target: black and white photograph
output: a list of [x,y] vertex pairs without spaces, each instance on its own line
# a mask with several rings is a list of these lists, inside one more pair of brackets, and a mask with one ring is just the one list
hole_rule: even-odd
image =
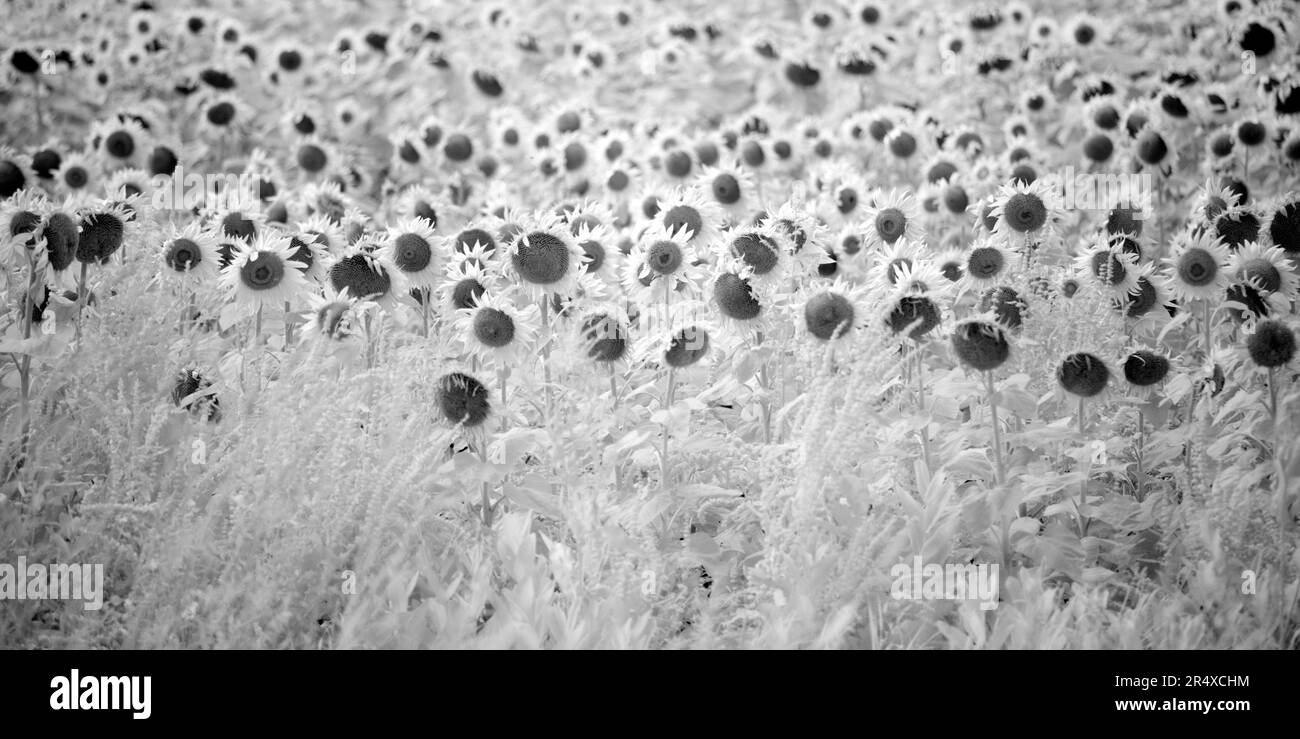
[[[10,652],[162,653],[609,650],[703,652],[921,651],[1292,652],[1300,647],[1300,4],[1289,0],[1089,0],[1085,2],[912,0],[6,0],[0,10],[0,649]],[[1245,712],[1262,677],[1245,668],[1208,673],[1109,669],[1095,712]],[[149,718],[147,672],[124,661],[119,673],[69,662],[36,674],[42,711],[116,710]]]

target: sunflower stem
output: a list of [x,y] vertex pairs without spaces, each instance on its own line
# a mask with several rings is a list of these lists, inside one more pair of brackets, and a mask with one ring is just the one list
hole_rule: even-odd
[[[923,370],[924,364],[921,350],[919,346],[912,351],[916,360],[917,400],[918,408],[923,414],[927,413],[925,400]],[[933,474],[932,458],[930,440],[928,433],[928,418],[921,429],[923,459],[928,473]]]
[[[760,384],[763,394],[761,409],[764,444],[771,444],[771,412],[770,379],[766,360],[760,365],[759,376]],[[756,336],[757,344],[761,349],[764,336],[760,331]]]
[[507,375],[504,367],[498,370],[498,377],[500,386],[501,408],[500,418],[501,422],[501,430],[503,434],[507,429],[508,422],[507,405]]
[[77,297],[75,327],[75,340],[79,343],[81,338],[82,330],[82,314],[86,303],[87,295],[86,285],[87,281],[88,263],[80,262],[80,271],[77,286]]
[[984,375],[994,440],[995,481],[998,486],[1002,485],[1005,479],[1005,471],[1002,453],[1001,431],[998,416],[994,385],[991,371],[985,370]]
[[284,346],[286,352],[292,344],[293,326],[291,319],[291,306],[289,301],[285,301],[284,306],[285,339]]
[[1273,459],[1275,480],[1278,488],[1279,504],[1279,549],[1278,553],[1282,586],[1284,596],[1288,578],[1287,535],[1287,521],[1288,517],[1286,469],[1281,460],[1282,438],[1279,430],[1278,395],[1276,383],[1276,367],[1268,367],[1269,404],[1271,428],[1271,434],[1273,438]]
[[[485,479],[481,484],[481,501],[483,521],[485,527],[491,529],[493,518],[493,508],[490,501],[489,484]],[[487,466],[487,430],[484,426],[481,431],[481,439],[478,445],[479,459],[481,465]]]
[[[1088,466],[1081,461],[1080,465],[1085,471],[1084,476],[1080,483],[1080,489],[1078,509],[1080,538],[1086,531],[1086,525],[1084,517],[1084,511],[1086,506],[1087,494]],[[1078,429],[1081,443],[1086,449],[1087,445],[1085,433],[1085,401],[1081,395],[1078,400]]]
[[541,301],[542,347],[541,351],[542,357],[543,377],[545,400],[545,412],[544,425],[548,425],[552,414],[553,402],[551,380],[549,363],[551,334],[549,324],[549,298],[548,294],[543,294]]
[[[620,399],[617,386],[616,375],[613,362],[609,362],[608,367],[613,419],[616,426],[618,419],[618,411]],[[621,466],[616,455],[613,461],[614,473],[615,491],[621,490],[622,485]]]
[[32,75],[32,79],[34,90],[34,103],[37,125],[37,129],[44,130],[44,119],[42,93],[39,75]]
[[428,303],[430,298],[430,291],[428,287],[423,287],[421,291],[422,337],[428,338],[429,334],[429,307]]
[[[20,380],[20,451],[15,469],[20,469],[26,464],[29,451],[30,435],[31,353],[29,348],[22,356],[22,360],[17,360]],[[22,301],[22,326],[24,342],[31,338],[33,319],[32,313],[35,305],[30,296],[36,285],[35,265],[31,250],[24,250],[28,263],[28,278]]]
[[671,422],[671,410],[673,406],[675,387],[675,368],[670,365],[667,378],[667,386],[664,397],[663,408],[665,414],[661,454],[661,486],[666,491],[669,484],[669,462],[668,451]]
[[1144,411],[1139,408],[1138,413],[1138,437],[1136,453],[1137,473],[1137,481],[1135,491],[1135,496],[1138,502],[1143,502],[1145,495],[1144,445],[1145,441],[1144,428],[1145,424]]
[[1203,318],[1205,338],[1205,350],[1207,363],[1211,361],[1212,355],[1212,339],[1211,308],[1209,299],[1203,302]]

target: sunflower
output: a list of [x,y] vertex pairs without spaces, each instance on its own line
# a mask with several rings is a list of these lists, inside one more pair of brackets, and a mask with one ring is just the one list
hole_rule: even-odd
[[987,288],[1006,281],[1009,275],[1012,263],[1012,256],[998,239],[984,238],[973,244],[971,249],[963,255],[963,259],[957,266],[957,270],[964,275],[966,283],[979,292]]
[[1262,220],[1253,207],[1245,206],[1230,206],[1217,216],[1213,221],[1212,230],[1230,251],[1235,251],[1245,244],[1259,240],[1262,226]]
[[1238,206],[1239,198],[1238,194],[1216,177],[1210,177],[1197,191],[1191,207],[1191,215],[1195,222],[1208,225],[1214,223],[1222,213]]
[[1170,288],[1175,297],[1181,301],[1202,300],[1218,301],[1222,297],[1229,280],[1229,252],[1218,238],[1210,234],[1203,233],[1185,233],[1178,238],[1172,255],[1166,259],[1171,277]]
[[370,119],[370,116],[359,101],[353,97],[345,96],[335,102],[332,109],[333,128],[342,139],[356,138],[363,133]]
[[112,255],[118,252],[127,241],[135,241],[139,229],[134,222],[136,211],[123,201],[101,199],[80,209],[80,217],[77,259],[84,263],[107,263]]
[[163,273],[193,285],[207,284],[213,281],[218,273],[216,239],[196,221],[191,221],[182,228],[171,226],[169,237],[163,241],[159,256]]
[[485,293],[495,293],[500,289],[498,275],[473,262],[451,260],[446,266],[443,280],[436,289],[437,294],[446,315],[455,315],[456,311],[472,308]]
[[862,287],[855,287],[839,278],[828,285],[823,285],[812,291],[802,305],[802,320],[799,325],[802,332],[822,341],[839,339],[865,326],[869,314],[864,299],[865,293]]
[[605,363],[614,362],[626,359],[629,355],[630,323],[625,311],[620,305],[612,302],[593,306],[583,315],[581,323],[577,323],[576,337],[582,354],[593,361]]
[[822,180],[829,186],[824,189],[818,203],[817,211],[823,221],[833,227],[841,226],[861,219],[871,195],[864,180],[850,171],[832,171]]
[[411,288],[431,288],[442,274],[444,258],[430,223],[422,218],[408,218],[400,221],[394,226],[389,228],[385,257],[404,275]]
[[50,205],[43,191],[36,189],[23,189],[4,201],[0,208],[0,243],[11,243],[15,245],[25,245],[33,239],[40,227],[42,220]]
[[1280,248],[1293,260],[1300,258],[1300,198],[1293,193],[1287,193],[1271,200],[1263,206],[1263,212],[1268,214],[1263,232],[1267,237],[1267,242]]
[[925,259],[925,255],[921,246],[904,239],[899,239],[886,248],[878,250],[874,255],[872,273],[879,286],[884,290],[894,289],[906,275],[910,274],[917,263]]
[[668,232],[659,226],[652,226],[642,234],[627,257],[623,281],[625,293],[635,297],[642,303],[674,302],[679,299],[672,297],[679,292],[698,290],[702,281],[702,275],[692,251],[689,246],[686,232],[679,230]]
[[229,93],[222,93],[202,102],[202,107],[197,111],[200,131],[204,132],[204,139],[209,141],[236,137],[246,126],[245,117],[250,115],[252,111],[246,110],[242,100],[236,95]]
[[93,189],[93,185],[102,179],[100,168],[87,155],[80,153],[71,153],[63,158],[61,165],[54,176],[58,189],[65,193],[70,194],[89,191]]
[[520,233],[509,241],[507,271],[534,293],[549,296],[555,293],[566,295],[572,291],[577,272],[584,256],[571,235],[557,215],[548,213],[536,215],[525,222]]
[[154,191],[153,178],[144,171],[133,167],[125,167],[117,170],[104,180],[103,189],[105,197],[127,202],[133,206],[139,201],[148,201],[152,199]]
[[960,321],[956,324],[950,337],[953,351],[964,366],[977,371],[990,371],[1003,365],[1010,357],[1013,348],[1011,335],[995,314],[987,312]]
[[305,324],[302,336],[303,341],[322,341],[343,342],[355,337],[355,329],[358,312],[363,312],[369,304],[353,297],[346,288],[338,292],[326,284],[321,294],[309,294],[307,297],[309,317]]
[[1296,273],[1294,267],[1286,258],[1286,253],[1277,246],[1267,247],[1255,242],[1247,242],[1231,255],[1228,268],[1234,281],[1248,284],[1263,295],[1276,296],[1280,299],[1280,307],[1285,311],[1300,291],[1300,277]]
[[873,250],[889,248],[901,240],[910,243],[919,243],[924,237],[920,222],[920,209],[910,193],[906,191],[891,190],[888,194],[879,191],[872,197],[869,206],[863,213],[866,226],[863,245]]
[[1138,261],[1135,255],[1124,250],[1119,241],[1109,241],[1093,244],[1081,252],[1075,259],[1075,264],[1079,271],[1104,289],[1121,296],[1129,293],[1136,288],[1136,282],[1138,275]]
[[995,232],[1010,243],[1015,239],[1023,238],[1026,243],[1038,240],[1052,231],[1061,212],[1059,195],[1051,185],[1040,179],[1029,185],[1019,181],[1001,187],[994,202],[990,215],[996,219]]
[[581,229],[585,227],[595,230],[603,226],[607,227],[612,225],[616,219],[614,211],[609,204],[597,199],[585,198],[575,203],[566,204],[557,210],[557,214],[562,215],[571,234],[576,237]]
[[389,165],[390,176],[395,180],[403,182],[418,178],[423,171],[428,159],[428,154],[421,141],[419,132],[410,126],[401,127],[389,134],[388,139],[392,149]]
[[573,234],[578,247],[584,254],[581,264],[584,271],[610,286],[616,284],[623,273],[621,264],[624,257],[616,246],[613,230],[603,224],[594,227],[585,223]]
[[663,323],[647,330],[633,345],[634,362],[650,366],[665,366],[680,370],[709,361],[711,357],[724,356],[727,352],[724,343],[725,338],[712,321],[702,318],[697,305],[688,306],[684,303],[675,306]]
[[659,202],[658,222],[666,233],[672,234],[681,232],[697,257],[703,257],[705,253],[720,237],[720,227],[723,216],[721,208],[704,196],[697,188],[672,188]]
[[328,274],[329,263],[331,256],[324,242],[324,237],[316,233],[299,229],[293,230],[281,228],[281,232],[285,233],[289,236],[292,253],[290,259],[302,266],[304,277],[311,283],[319,284],[323,282]]
[[1112,306],[1126,318],[1132,321],[1132,331],[1136,333],[1165,325],[1172,319],[1168,309],[1174,305],[1168,279],[1164,276],[1156,273],[1154,264],[1144,263],[1130,268],[1133,274],[1132,286],[1127,293],[1112,298]]
[[704,169],[700,174],[696,184],[698,188],[708,193],[709,197],[726,215],[734,223],[743,222],[749,218],[755,206],[757,191],[752,175],[733,161]]
[[612,206],[621,212],[626,213],[634,193],[638,192],[642,188],[640,169],[630,160],[624,158],[607,165],[604,169],[600,177],[593,179],[599,183],[599,189],[604,199]]
[[142,163],[148,139],[146,131],[133,118],[119,116],[111,120],[98,122],[91,128],[91,141],[100,159],[111,169],[125,166],[134,167]]
[[315,64],[315,60],[311,58],[307,49],[290,39],[282,39],[273,46],[270,52],[268,60],[270,67],[269,71],[279,83],[299,83]]
[[318,134],[311,134],[298,139],[293,147],[295,165],[307,178],[322,177],[331,167],[335,165],[339,158],[333,146],[329,144]]
[[762,335],[770,335],[775,327],[774,318],[777,311],[777,303],[781,296],[775,295],[763,295],[754,289],[749,278],[745,277],[746,269],[742,261],[733,258],[722,264],[709,281],[707,288],[710,302],[720,318],[718,327],[725,332],[751,341]]
[[762,225],[733,229],[719,243],[719,250],[715,257],[715,262],[721,264],[733,257],[744,264],[745,275],[760,293],[769,296],[778,291],[785,289],[786,277],[790,272],[792,259],[782,245],[783,233],[775,224],[765,220]]
[[779,242],[787,255],[793,259],[793,273],[798,279],[818,273],[834,258],[829,255],[825,244],[827,227],[812,209],[814,204],[805,202],[802,182],[796,182],[791,197],[758,223],[760,229],[768,229],[779,235]]
[[485,363],[490,362],[498,369],[505,369],[519,364],[530,351],[539,331],[539,307],[535,304],[529,304],[523,309],[516,308],[514,288],[492,294],[484,293],[471,308],[457,310],[455,325],[467,352]]
[[896,291],[884,302],[883,323],[894,335],[904,334],[912,340],[919,341],[941,324],[943,314],[942,303],[934,294],[922,291]]
[[293,303],[306,292],[306,283],[301,265],[290,258],[293,252],[288,237],[264,229],[249,243],[239,243],[230,264],[222,270],[221,281],[227,293],[247,316],[264,307],[279,309],[286,303]]
[[433,191],[421,185],[413,185],[403,189],[395,199],[395,206],[394,211],[399,218],[420,218],[425,219],[433,230],[437,232],[440,222],[440,207],[444,199],[437,196]]
[[331,265],[328,273],[329,285],[338,291],[346,290],[359,299],[373,302],[390,311],[394,309],[398,299],[407,294],[401,271],[388,260],[382,249],[363,238],[346,249]]
[[322,249],[329,255],[341,254],[346,247],[344,236],[339,222],[332,220],[322,213],[318,212],[303,220],[295,223],[295,229],[303,241],[314,244]]

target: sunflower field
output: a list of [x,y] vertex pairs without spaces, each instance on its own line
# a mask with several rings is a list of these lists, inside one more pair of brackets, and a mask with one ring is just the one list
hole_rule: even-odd
[[0,562],[102,564],[102,604],[20,595],[0,577],[0,646],[10,648],[1183,649],[1300,647],[1300,361],[1300,5],[1282,0],[918,2],[911,0],[575,0],[208,1],[18,0],[6,3],[0,69]]

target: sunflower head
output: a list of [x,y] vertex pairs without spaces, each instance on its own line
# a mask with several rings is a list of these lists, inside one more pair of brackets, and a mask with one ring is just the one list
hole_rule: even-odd
[[1294,331],[1280,320],[1262,320],[1247,340],[1247,346],[1251,359],[1258,365],[1265,368],[1274,368],[1287,364],[1294,356],[1296,349],[1296,339]]
[[1068,355],[1057,369],[1057,380],[1066,391],[1081,397],[1092,397],[1101,393],[1109,382],[1110,374],[1109,370],[1103,361],[1093,354],[1081,352]]
[[465,373],[453,372],[445,375],[439,380],[437,388],[438,405],[445,419],[454,424],[459,424],[469,428],[476,427],[485,421],[490,411],[489,391],[485,385],[475,378]]
[[1143,349],[1134,352],[1127,357],[1124,363],[1123,368],[1125,379],[1131,384],[1138,387],[1145,387],[1157,384],[1164,380],[1168,373],[1170,368],[1169,360],[1164,356],[1149,350]]
[[1010,344],[1003,328],[991,320],[972,319],[958,324],[950,338],[954,352],[964,364],[978,371],[990,371],[1001,366],[1010,357]]

